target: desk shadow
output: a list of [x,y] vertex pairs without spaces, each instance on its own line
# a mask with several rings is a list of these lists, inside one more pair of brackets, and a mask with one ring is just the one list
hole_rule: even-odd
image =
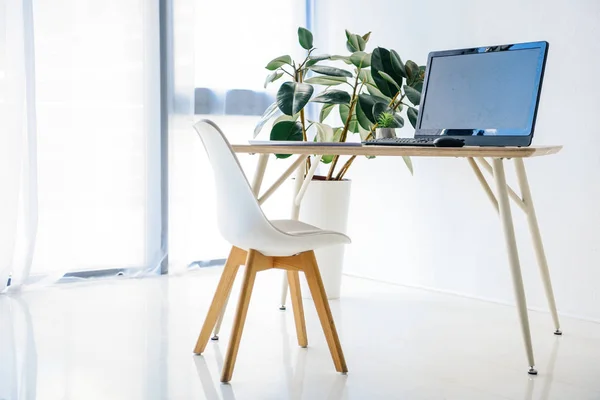
[[541,377],[529,377],[528,382],[526,394],[524,400],[534,400],[533,396],[536,382],[539,378],[543,378],[543,384],[540,396],[537,400],[545,400],[549,399],[551,388],[553,381],[554,373],[558,351],[560,346],[560,338],[556,337],[554,342],[551,355],[544,373],[545,376]]
[[37,396],[37,379],[38,361],[32,319],[27,302],[18,296],[2,295],[0,299],[0,360],[0,399],[7,400],[34,400]]

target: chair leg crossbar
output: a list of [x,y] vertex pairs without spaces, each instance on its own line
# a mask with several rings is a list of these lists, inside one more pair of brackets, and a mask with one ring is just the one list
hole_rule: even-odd
[[199,354],[204,352],[212,331],[222,314],[231,290],[240,265],[246,266],[236,313],[234,319],[230,340],[224,363],[221,379],[223,383],[231,380],[256,275],[260,271],[275,268],[286,270],[289,284],[297,336],[298,345],[306,348],[308,344],[299,277],[299,272],[304,272],[332,358],[336,371],[343,373],[347,372],[347,367],[341,346],[314,253],[310,251],[287,257],[274,257],[266,256],[254,250],[245,251],[233,246],[228,258],[218,286],[199,336],[194,353]]

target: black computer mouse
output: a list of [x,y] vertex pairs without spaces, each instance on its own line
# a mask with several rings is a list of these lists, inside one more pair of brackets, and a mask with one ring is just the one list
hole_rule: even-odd
[[434,140],[433,143],[435,147],[463,147],[465,143],[463,139],[456,138],[454,137],[444,136],[440,136],[440,137]]

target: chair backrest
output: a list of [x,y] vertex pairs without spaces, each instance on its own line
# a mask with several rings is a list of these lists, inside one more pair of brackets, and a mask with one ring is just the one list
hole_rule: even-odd
[[224,238],[233,245],[245,249],[256,249],[266,241],[282,234],[267,219],[261,209],[233,150],[222,132],[214,122],[207,120],[198,121],[194,126],[202,141],[212,166],[216,188],[217,202],[217,216],[219,229]]

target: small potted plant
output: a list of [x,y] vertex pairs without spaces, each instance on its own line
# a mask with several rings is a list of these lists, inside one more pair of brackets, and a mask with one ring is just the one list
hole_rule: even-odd
[[377,118],[376,138],[395,138],[396,136],[395,129],[402,127],[395,118],[393,113],[388,112],[381,112]]

